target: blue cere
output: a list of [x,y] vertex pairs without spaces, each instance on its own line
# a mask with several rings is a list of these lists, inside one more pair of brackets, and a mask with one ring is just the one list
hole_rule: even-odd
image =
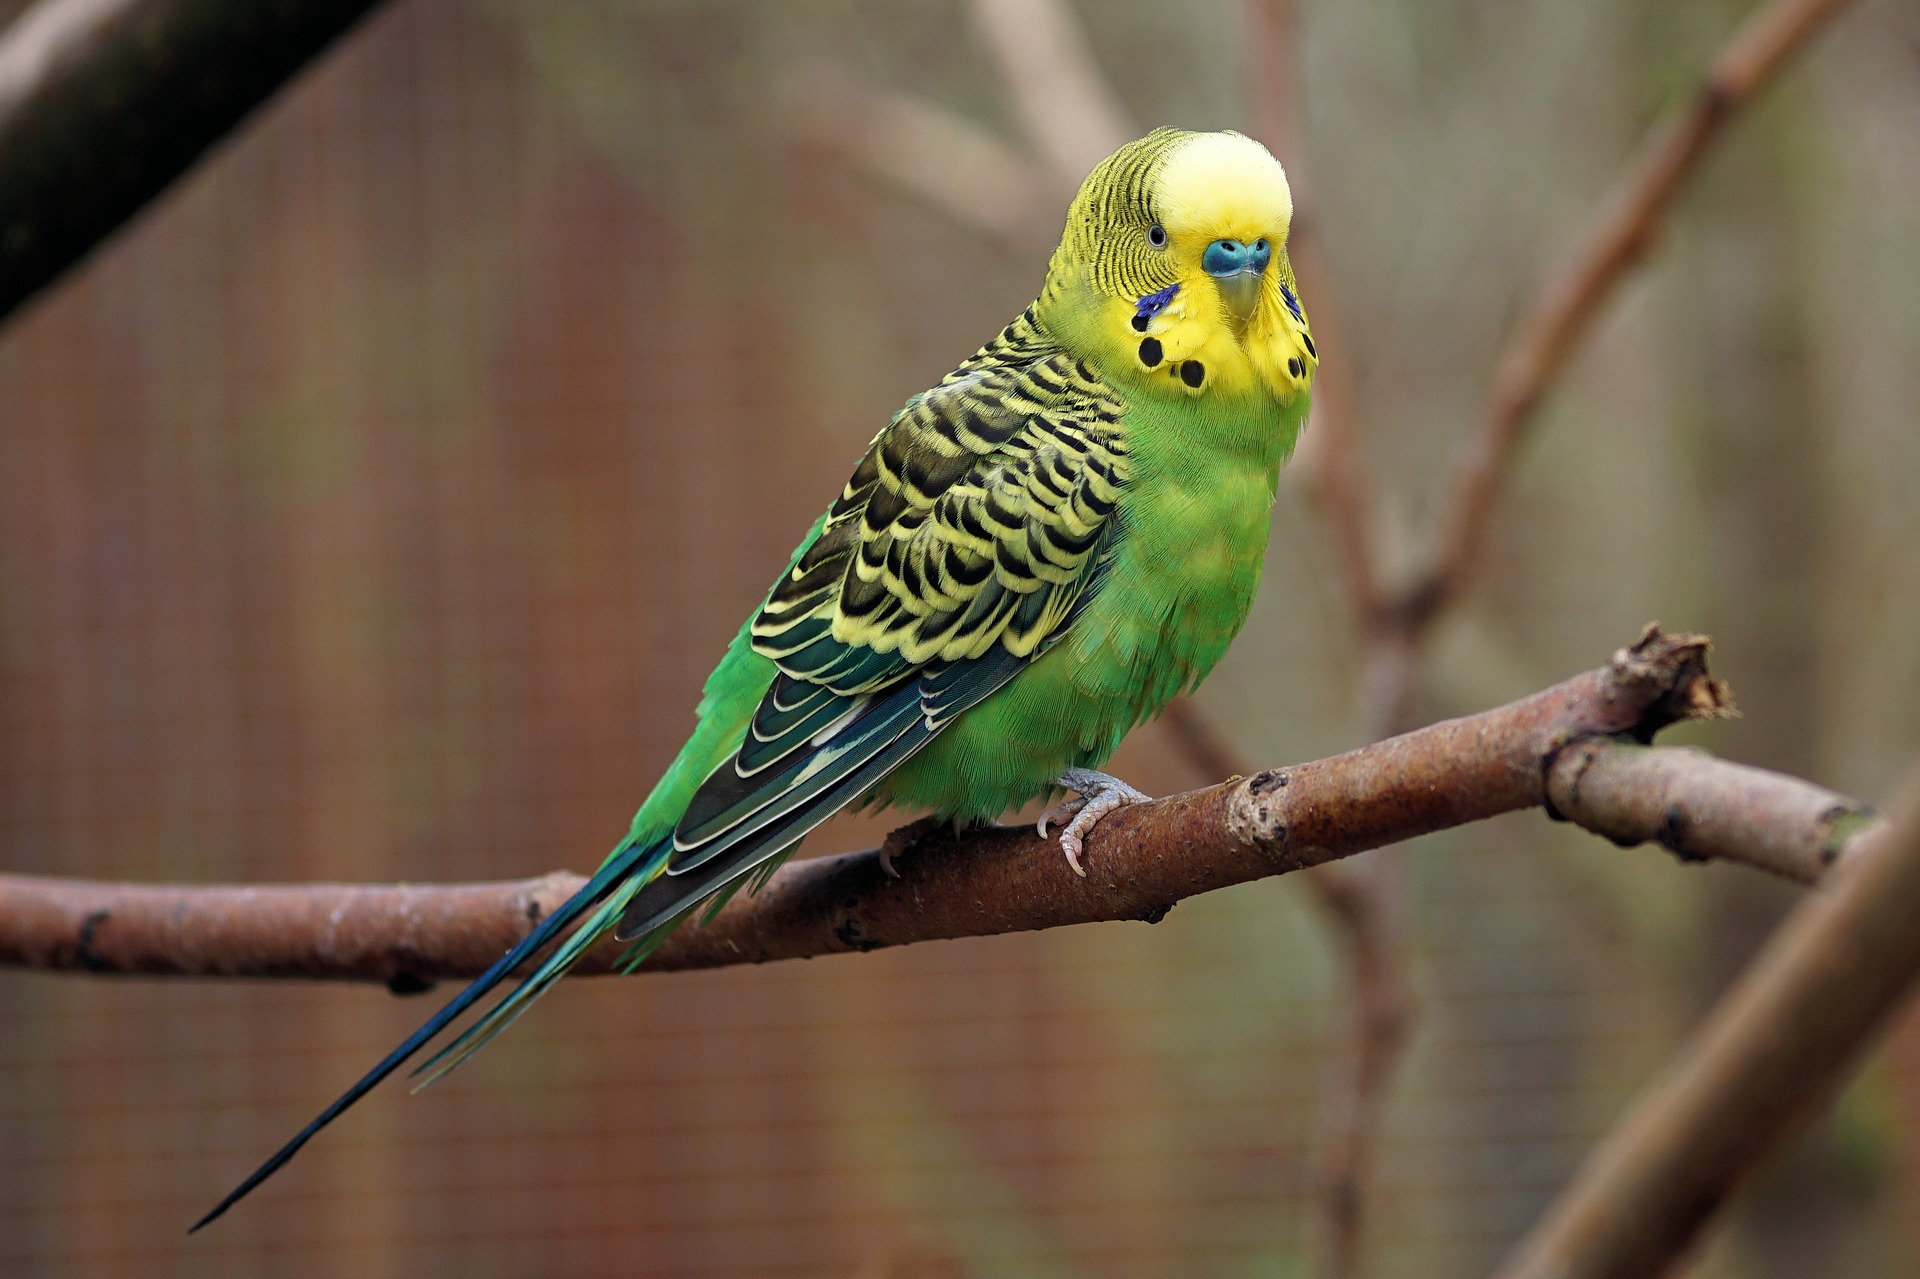
[[1250,243],[1227,239],[1216,240],[1209,244],[1203,254],[1202,267],[1209,274],[1219,278],[1242,274],[1258,274],[1264,271],[1270,260],[1272,252],[1270,243],[1263,238]]

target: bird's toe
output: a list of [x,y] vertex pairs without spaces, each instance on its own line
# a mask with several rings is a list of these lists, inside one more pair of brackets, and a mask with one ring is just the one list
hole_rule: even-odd
[[1104,817],[1121,808],[1150,801],[1151,797],[1119,779],[1093,770],[1075,768],[1065,771],[1055,783],[1079,793],[1079,797],[1057,804],[1042,814],[1037,824],[1040,835],[1045,839],[1050,823],[1066,822],[1058,840],[1072,870],[1083,879],[1086,873],[1081,861],[1085,837]]

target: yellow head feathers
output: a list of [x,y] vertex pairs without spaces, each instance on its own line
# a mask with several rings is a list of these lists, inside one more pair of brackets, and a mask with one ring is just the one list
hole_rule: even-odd
[[1294,212],[1291,192],[1282,165],[1258,142],[1234,132],[1188,134],[1166,153],[1153,182],[1154,202],[1162,224],[1173,242],[1204,243],[1221,237],[1249,241],[1268,236],[1283,246]]
[[1243,394],[1262,389],[1275,400],[1289,401],[1309,387],[1317,356],[1285,249],[1294,207],[1283,168],[1260,143],[1234,132],[1202,133],[1162,128],[1114,153],[1090,174],[1070,208],[1061,244],[1054,254],[1041,306],[1047,320],[1114,374],[1122,369],[1171,394]]

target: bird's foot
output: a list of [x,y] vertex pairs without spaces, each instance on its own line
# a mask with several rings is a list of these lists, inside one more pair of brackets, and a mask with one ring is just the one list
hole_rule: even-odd
[[1084,838],[1100,820],[1115,810],[1138,803],[1150,802],[1151,798],[1120,779],[1089,769],[1069,768],[1053,781],[1054,785],[1078,793],[1078,798],[1062,801],[1041,814],[1036,824],[1039,835],[1046,839],[1051,824],[1065,823],[1059,841],[1072,871],[1084,878],[1086,873],[1079,859],[1084,849]]

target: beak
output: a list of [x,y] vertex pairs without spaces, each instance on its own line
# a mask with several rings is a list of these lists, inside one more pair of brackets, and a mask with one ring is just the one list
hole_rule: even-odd
[[1250,243],[1224,239],[1210,243],[1202,256],[1202,267],[1215,281],[1223,300],[1239,325],[1245,325],[1251,318],[1258,304],[1265,270],[1271,259],[1272,249],[1270,242],[1263,238]]

